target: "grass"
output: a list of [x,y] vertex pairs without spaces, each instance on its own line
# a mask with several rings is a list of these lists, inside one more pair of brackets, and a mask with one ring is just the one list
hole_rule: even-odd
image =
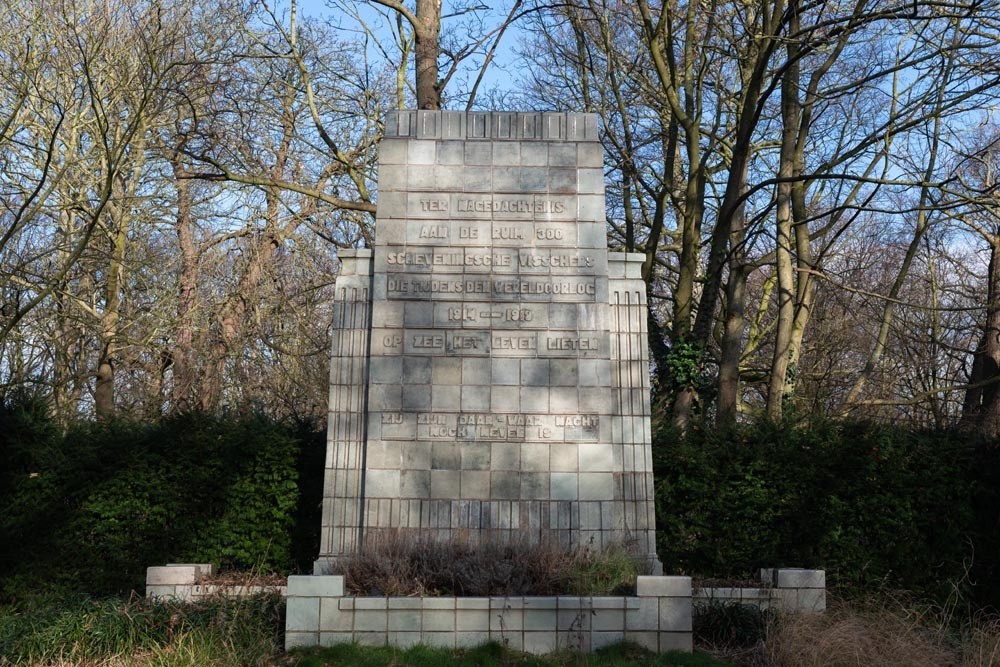
[[287,658],[290,667],[332,667],[336,666],[365,667],[436,667],[442,665],[453,667],[625,667],[630,666],[683,667],[730,667],[730,664],[703,653],[672,653],[657,655],[640,647],[627,643],[607,647],[592,654],[564,651],[544,656],[534,656],[510,650],[498,643],[492,642],[476,648],[457,651],[419,646],[403,650],[390,647],[364,647],[354,644],[343,644],[326,648],[295,649]]

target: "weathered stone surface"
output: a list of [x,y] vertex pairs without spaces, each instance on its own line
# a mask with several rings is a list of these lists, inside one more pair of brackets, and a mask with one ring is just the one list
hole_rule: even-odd
[[447,112],[405,111],[388,114],[380,155],[379,194],[375,248],[341,253],[343,268],[337,280],[326,484],[319,571],[356,548],[364,532],[410,530],[447,537],[455,529],[541,533],[554,530],[567,544],[608,544],[629,538],[656,569],[651,471],[645,289],[639,274],[644,255],[609,255],[606,244],[603,163],[595,115],[567,113]]

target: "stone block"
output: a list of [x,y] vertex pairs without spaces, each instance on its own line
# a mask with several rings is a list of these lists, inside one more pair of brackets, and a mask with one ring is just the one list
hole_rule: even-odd
[[450,648],[454,648],[456,637],[453,631],[436,632],[424,630],[421,634],[421,643],[429,647]]
[[353,610],[341,610],[337,599],[320,599],[320,621],[319,628],[321,632],[351,632],[353,629]]
[[431,497],[436,498],[461,498],[461,471],[457,470],[431,470]]
[[525,443],[521,445],[520,457],[521,459],[521,470],[526,471],[547,471],[549,468],[549,443]]
[[523,630],[523,610],[519,608],[506,607],[502,603],[498,606],[494,606],[491,601],[490,620],[490,632],[500,631],[519,632]]
[[554,630],[548,631],[536,631],[526,630],[523,634],[523,651],[529,653],[537,655],[542,655],[550,653],[558,649],[557,634]]
[[691,578],[682,576],[637,576],[636,596],[668,597],[690,597],[692,592]]
[[318,633],[320,628],[320,598],[289,597],[286,602],[286,632],[307,632]]
[[421,630],[421,621],[422,617],[421,612],[419,609],[388,609],[388,630],[391,632],[411,632],[419,634]]
[[591,632],[591,650],[596,651],[604,647],[613,645],[624,641],[625,635],[624,629],[619,630],[595,631]]
[[490,636],[488,631],[459,631],[455,633],[455,644],[456,648],[472,648],[480,646],[488,642]]
[[659,598],[659,630],[673,632],[690,632],[692,628],[692,602],[690,598]]
[[321,632],[319,636],[319,645],[328,647],[342,644],[351,643],[354,641],[352,632]]
[[550,609],[525,609],[523,620],[525,631],[544,631],[552,633],[553,637],[557,628],[557,610],[554,608]]
[[673,651],[690,653],[693,649],[693,638],[691,632],[659,632],[659,649],[660,653],[664,653]]
[[198,581],[200,574],[200,565],[174,565],[172,566],[162,566],[148,567],[146,577],[146,586],[152,586],[195,585]]
[[609,472],[607,473],[579,473],[579,498],[582,500],[613,500],[614,496],[614,483],[613,474]]
[[422,636],[420,631],[390,631],[388,633],[388,643],[392,646],[403,649],[410,648],[421,643]]
[[799,589],[797,599],[797,611],[802,612],[822,612],[826,610],[826,593],[825,589]]
[[354,624],[355,634],[358,635],[365,633],[380,632],[384,634],[387,629],[387,622],[388,614],[386,609],[365,609],[357,608],[354,612],[355,617]]
[[454,632],[456,628],[456,613],[454,609],[429,609],[425,608],[422,613],[422,631],[427,632]]
[[776,578],[775,585],[779,588],[825,588],[825,570],[793,569],[778,569],[776,573]]
[[[456,613],[455,629],[460,632],[473,632],[488,633],[490,625],[490,613],[488,609],[458,609]],[[487,604],[489,600],[484,600]]]
[[461,488],[460,497],[464,499],[486,499],[490,498],[490,474],[489,470],[463,470],[461,473]]
[[635,607],[630,606],[626,611],[625,622],[625,627],[627,631],[643,632],[650,631],[656,632],[659,628],[659,607],[658,598],[630,598],[629,601],[636,600],[637,604]]
[[383,631],[358,631],[353,634],[353,640],[358,644],[362,646],[370,646],[375,647],[387,645],[387,632]]
[[659,633],[655,631],[631,631],[627,630],[625,634],[625,640],[631,642],[635,643],[652,652],[658,652],[658,638]]
[[320,644],[320,638],[319,633],[313,632],[290,632],[286,631],[285,636],[285,651],[297,648],[316,646]]
[[554,500],[577,500],[579,494],[578,485],[578,474],[574,472],[553,472],[550,476],[550,497]]

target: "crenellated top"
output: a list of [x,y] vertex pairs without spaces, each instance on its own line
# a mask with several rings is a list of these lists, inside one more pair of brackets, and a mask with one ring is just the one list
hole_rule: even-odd
[[403,110],[387,112],[386,116],[384,138],[396,138],[510,141],[540,141],[599,142],[598,119],[597,114],[569,112],[475,112]]

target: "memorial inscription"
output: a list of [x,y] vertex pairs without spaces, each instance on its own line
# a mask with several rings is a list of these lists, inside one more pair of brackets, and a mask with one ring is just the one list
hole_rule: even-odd
[[601,545],[624,541],[656,570],[650,445],[645,290],[639,275],[642,256],[610,254],[606,251],[602,156],[595,116],[583,114],[408,112],[389,113],[381,149],[376,244],[372,251],[343,251],[331,373],[331,405],[321,553],[315,569],[322,574],[369,535],[384,531],[412,531],[445,539],[454,533],[549,535],[569,545]]

